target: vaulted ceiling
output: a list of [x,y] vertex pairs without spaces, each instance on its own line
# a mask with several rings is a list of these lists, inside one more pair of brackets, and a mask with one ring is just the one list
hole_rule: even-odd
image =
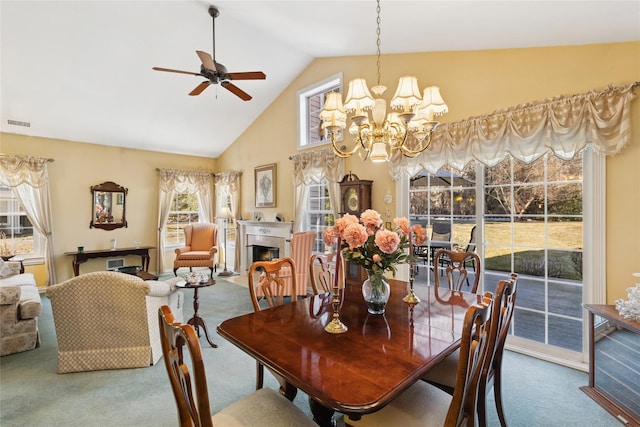
[[[184,1],[1,1],[0,6],[0,98],[1,132],[217,158],[245,130],[315,57],[375,54],[376,1],[293,1],[198,0]],[[382,53],[470,50],[603,43],[640,40],[640,1],[415,1],[381,0]],[[200,60],[194,51],[212,52],[212,19],[207,10],[213,4],[221,11],[216,21],[216,59],[233,72],[262,70],[267,80],[233,82],[254,98],[246,103],[218,85],[211,86],[198,96],[187,96],[204,78],[180,74],[152,71],[153,66],[199,72]],[[29,123],[29,128],[14,122]]]

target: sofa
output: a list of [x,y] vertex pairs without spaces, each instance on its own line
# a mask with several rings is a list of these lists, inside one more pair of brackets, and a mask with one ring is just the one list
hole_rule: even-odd
[[38,317],[42,310],[42,304],[33,273],[20,273],[22,267],[20,262],[6,262],[0,258],[0,356],[31,350],[39,346],[40,342],[38,330]]
[[168,281],[145,281],[134,275],[110,271],[99,271],[79,275],[59,284],[47,288],[46,295],[50,298],[58,346],[58,373],[142,367],[153,365],[161,358],[162,352],[157,315],[160,306],[167,304],[175,314],[177,321],[183,322],[184,295],[174,285],[180,278],[173,278]]

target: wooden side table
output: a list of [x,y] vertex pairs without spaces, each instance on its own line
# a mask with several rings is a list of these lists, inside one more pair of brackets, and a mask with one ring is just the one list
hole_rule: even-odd
[[199,298],[198,293],[200,288],[208,287],[213,285],[216,283],[214,279],[209,278],[206,282],[192,283],[185,282],[184,284],[176,284],[177,287],[187,289],[194,289],[194,297],[193,301],[194,313],[192,317],[187,321],[187,324],[191,324],[195,329],[199,337],[200,335],[200,327],[203,329],[206,339],[212,347],[217,348],[216,344],[212,342],[209,336],[207,328],[203,318],[198,315],[199,303]]
[[25,271],[23,262],[24,258],[14,255],[9,255],[7,256],[2,256],[3,261],[18,262],[20,263],[20,274],[24,273]]

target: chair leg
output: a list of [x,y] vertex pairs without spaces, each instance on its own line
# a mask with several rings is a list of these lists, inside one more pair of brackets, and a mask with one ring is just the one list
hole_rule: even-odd
[[210,277],[213,278],[214,268],[210,267],[210,272],[211,270],[210,274]]
[[260,390],[263,386],[264,376],[264,367],[260,362],[256,361],[256,390]]
[[486,410],[487,404],[487,383],[486,378],[481,377],[479,381],[477,395],[477,411],[478,423],[479,427],[487,427],[487,415]]
[[177,269],[179,268],[174,268],[173,271],[175,276],[177,277]]
[[506,419],[504,413],[502,401],[501,396],[501,370],[499,367],[495,369],[494,376],[494,382],[493,386],[494,390],[494,396],[496,407],[497,412],[501,427],[507,427]]

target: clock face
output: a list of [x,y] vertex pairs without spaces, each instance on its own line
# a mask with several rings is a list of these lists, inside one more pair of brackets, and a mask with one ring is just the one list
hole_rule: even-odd
[[358,191],[354,188],[352,187],[347,190],[346,194],[346,198],[347,202],[346,204],[347,209],[351,212],[355,212],[359,210]]

